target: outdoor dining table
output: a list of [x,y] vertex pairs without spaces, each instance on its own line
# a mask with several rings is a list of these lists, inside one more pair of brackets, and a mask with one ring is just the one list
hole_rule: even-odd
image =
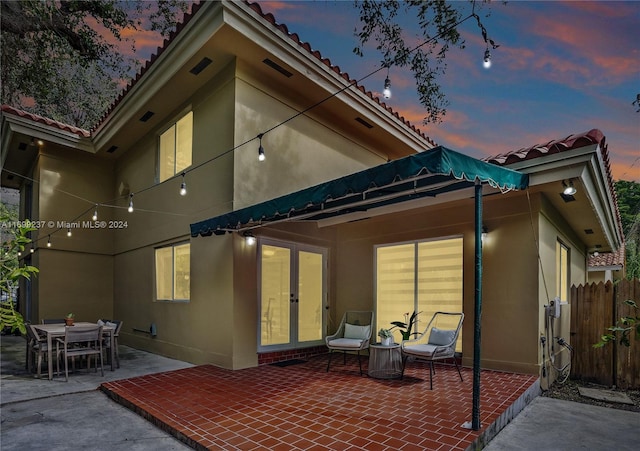
[[[38,324],[33,327],[42,332],[46,333],[48,349],[48,376],[50,381],[53,377],[53,361],[52,357],[54,340],[59,337],[65,337],[65,324]],[[104,325],[103,328],[103,335],[108,336],[110,341],[110,352],[111,370],[114,371],[115,343],[115,339],[114,335],[115,327]],[[75,322],[74,325],[68,327],[85,326],[97,326],[97,323],[83,322]]]

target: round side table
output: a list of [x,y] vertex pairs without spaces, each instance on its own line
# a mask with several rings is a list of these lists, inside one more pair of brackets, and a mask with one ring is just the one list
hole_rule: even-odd
[[368,376],[381,379],[393,379],[402,377],[402,365],[401,348],[400,344],[392,344],[387,346],[378,343],[370,345],[369,350],[370,354],[368,368]]

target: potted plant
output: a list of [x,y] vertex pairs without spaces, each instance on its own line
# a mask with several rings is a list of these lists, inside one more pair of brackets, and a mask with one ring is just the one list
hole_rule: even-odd
[[74,322],[74,314],[72,313],[68,313],[65,318],[65,325],[68,326],[73,326]]
[[381,339],[381,342],[383,346],[388,346],[392,344],[392,340],[393,336],[391,331],[388,329],[381,328],[378,333],[378,335]]
[[390,329],[398,328],[402,336],[403,340],[407,340],[411,338],[413,325],[416,324],[419,312],[414,311],[409,318],[409,313],[405,313],[405,322],[398,321],[390,322],[394,326]]

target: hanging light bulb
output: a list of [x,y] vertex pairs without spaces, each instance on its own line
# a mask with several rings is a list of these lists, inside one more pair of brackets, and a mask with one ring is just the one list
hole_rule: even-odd
[[489,69],[491,66],[491,55],[489,50],[488,47],[487,47],[484,54],[483,66],[485,69]]
[[47,247],[51,247],[52,244],[51,243],[50,235],[48,236]]
[[34,246],[33,248],[33,244],[30,249],[30,252],[32,255],[35,251]]
[[384,82],[383,96],[386,100],[387,99],[391,98],[391,88],[390,90],[391,85],[389,77],[387,76]]
[[187,191],[185,179],[185,174],[183,171],[182,176],[182,181],[180,189],[180,194],[181,196],[185,196],[187,193]]
[[73,236],[72,235],[71,229],[69,228],[68,227],[67,236],[69,237]]
[[130,213],[134,211],[133,202],[133,193],[130,193],[130,200],[128,208],[128,212]]
[[258,160],[260,161],[264,161],[266,159],[264,149],[262,145],[262,139],[263,135],[262,133],[258,135],[258,137],[260,141],[258,152]]
[[98,217],[98,214],[97,209],[98,205],[96,203],[96,205],[93,216],[92,215],[92,219],[93,221],[97,221]]
[[563,180],[564,191],[563,189],[563,194],[568,196],[572,196],[576,194],[577,190],[574,186],[572,181],[570,179],[568,184],[566,184]]

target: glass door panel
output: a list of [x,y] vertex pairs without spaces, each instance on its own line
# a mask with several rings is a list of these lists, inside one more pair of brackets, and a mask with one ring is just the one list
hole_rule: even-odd
[[288,343],[290,339],[290,299],[291,287],[290,283],[291,277],[291,249],[268,245],[261,245],[261,268],[262,272],[261,283],[261,326],[260,345],[265,346]]
[[298,324],[298,342],[322,340],[323,323],[322,318],[323,308],[323,255],[319,253],[300,251],[298,253]]

